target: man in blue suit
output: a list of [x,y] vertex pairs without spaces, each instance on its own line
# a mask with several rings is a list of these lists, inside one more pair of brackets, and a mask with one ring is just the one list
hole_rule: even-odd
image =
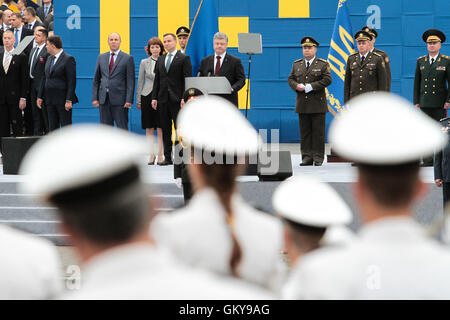
[[100,55],[97,60],[96,68],[93,82],[92,103],[94,107],[100,107],[100,121],[101,123],[113,126],[115,121],[117,127],[128,130],[128,111],[132,106],[134,97],[135,79],[135,67],[133,57],[120,50],[121,39],[119,34],[113,33],[108,36],[108,42],[110,51]]

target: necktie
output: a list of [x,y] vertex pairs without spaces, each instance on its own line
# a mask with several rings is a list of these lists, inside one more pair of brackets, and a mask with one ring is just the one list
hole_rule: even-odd
[[37,47],[36,46],[35,52],[32,59],[31,64],[31,69],[30,71],[31,75],[32,75],[34,68],[37,57],[39,52],[39,48]]
[[221,66],[220,59],[221,61],[221,56],[217,56],[216,59],[217,57],[216,68],[215,66],[215,71],[214,75],[217,76],[219,73]]
[[166,71],[168,72],[170,67],[172,58],[172,54],[169,53],[168,56],[166,63]]
[[45,11],[45,18],[47,16],[49,11],[49,7],[44,7]]
[[56,56],[53,56],[52,58],[50,70],[50,74],[53,70],[56,62]]
[[19,35],[17,27],[15,30],[15,41],[16,39],[14,46],[14,47],[18,47],[17,46],[19,43]]
[[6,55],[5,62],[4,60],[3,67],[6,75],[6,73],[7,73],[11,62],[12,56],[12,55],[8,52],[3,53]]
[[310,66],[310,62],[308,60],[307,64],[307,68],[306,66],[307,70],[308,70]]
[[111,73],[114,66],[114,59],[115,53],[113,52],[112,51],[111,56],[109,67],[109,73]]
[[361,64],[363,64],[365,57],[366,56],[361,56]]
[[433,64],[435,60],[434,58],[431,58],[431,64]]

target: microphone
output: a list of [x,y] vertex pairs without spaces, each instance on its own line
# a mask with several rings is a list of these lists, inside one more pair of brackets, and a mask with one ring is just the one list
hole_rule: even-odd
[[207,77],[210,77],[212,73],[213,72],[209,71]]
[[201,73],[202,72],[198,71],[197,76],[198,77],[200,77]]

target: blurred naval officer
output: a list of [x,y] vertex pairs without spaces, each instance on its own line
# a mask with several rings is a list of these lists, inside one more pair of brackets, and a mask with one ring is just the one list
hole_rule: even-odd
[[[343,113],[330,127],[330,140],[337,154],[356,162],[358,170],[358,178],[353,188],[355,199],[361,212],[364,224],[358,233],[358,238],[346,247],[329,249],[323,248],[315,251],[303,259],[299,272],[302,280],[298,287],[301,291],[297,297],[312,299],[450,299],[450,279],[447,274],[450,267],[450,251],[426,234],[422,226],[413,219],[413,204],[427,193],[425,184],[419,177],[419,159],[422,154],[432,154],[434,150],[442,148],[447,139],[437,124],[422,113],[415,110],[412,104],[402,98],[386,93],[372,93],[356,98],[349,103],[349,110]],[[368,113],[371,121],[366,121]]]
[[376,38],[378,37],[378,32],[373,28],[367,27],[369,26],[364,26],[361,30],[368,32],[372,37],[372,39],[369,44],[370,44],[370,52],[375,52],[381,55],[385,63],[386,70],[386,74],[387,80],[386,78],[387,91],[390,91],[391,85],[391,74],[390,61],[388,56],[386,52],[375,47]]
[[[152,225],[152,230],[157,242],[171,249],[174,254],[187,263],[223,274],[229,274],[273,290],[279,283],[282,264],[281,254],[282,246],[282,226],[279,220],[248,205],[238,193],[236,179],[244,170],[245,155],[256,154],[259,144],[259,136],[254,128],[230,102],[219,97],[207,96],[194,99],[188,107],[181,109],[178,123],[180,135],[191,150],[190,161],[188,168],[195,192],[187,206],[176,212],[157,215]],[[214,108],[214,114],[208,111]]]
[[289,86],[296,92],[296,107],[295,111],[299,116],[299,125],[301,141],[301,149],[302,161],[301,166],[307,166],[312,165],[321,166],[324,160],[325,148],[325,119],[328,109],[325,88],[330,85],[332,81],[330,67],[327,61],[316,57],[317,49],[319,44],[314,38],[307,36],[301,40],[304,58],[295,61],[288,79]]
[[[429,29],[422,34],[423,41],[427,43],[428,54],[417,59],[414,86],[414,105],[421,110],[431,118],[437,121],[446,117],[447,110],[450,106],[450,57],[440,54],[441,45],[446,39],[445,34],[439,30],[435,29]],[[433,166],[433,157],[423,157],[423,166]]]
[[62,290],[62,269],[58,253],[54,245],[47,241],[32,235],[16,230],[4,225],[0,225],[0,300],[25,300],[48,299],[55,298]]
[[158,249],[152,242],[148,229],[153,214],[148,191],[142,182],[137,156],[144,154],[148,146],[143,137],[136,136],[123,130],[116,130],[110,126],[81,125],[62,129],[60,133],[51,134],[36,143],[26,156],[21,168],[21,173],[28,176],[22,188],[26,193],[40,194],[41,198],[58,207],[63,228],[69,235],[82,263],[80,289],[62,297],[68,299],[233,299],[237,296],[243,299],[263,299],[268,296],[258,288],[251,288],[243,282],[180,266],[163,250]]
[[374,51],[370,52],[372,38],[371,34],[365,31],[358,31],[354,37],[357,42],[358,51],[348,57],[347,62],[344,83],[344,102],[347,103],[352,98],[368,92],[381,91],[387,91],[387,85],[386,66],[383,57],[378,53]]
[[345,245],[354,240],[355,236],[345,225],[350,223],[352,219],[352,213],[349,207],[332,187],[310,176],[300,175],[281,183],[273,195],[273,207],[277,214],[284,220],[284,241],[289,263],[291,267],[290,275],[282,290],[282,297],[286,299],[296,299],[298,287],[302,280],[297,270],[300,268],[303,257],[322,246],[338,246]]
[[[434,157],[434,177],[436,186],[442,188],[443,200],[443,206],[445,207],[446,203],[450,200],[450,141],[448,141],[445,147],[441,150],[436,150]],[[441,126],[441,129],[450,137],[449,125],[450,117],[442,118],[440,122]]]

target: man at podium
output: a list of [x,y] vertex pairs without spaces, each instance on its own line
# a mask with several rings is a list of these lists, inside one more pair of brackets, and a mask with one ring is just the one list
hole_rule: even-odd
[[219,95],[232,103],[237,107],[238,105],[238,92],[245,84],[245,79],[246,79],[242,63],[240,59],[226,52],[228,44],[228,38],[226,34],[218,32],[214,35],[213,40],[214,54],[204,58],[201,62],[199,70],[199,76],[217,76],[226,77],[230,84],[232,89],[231,94]]

